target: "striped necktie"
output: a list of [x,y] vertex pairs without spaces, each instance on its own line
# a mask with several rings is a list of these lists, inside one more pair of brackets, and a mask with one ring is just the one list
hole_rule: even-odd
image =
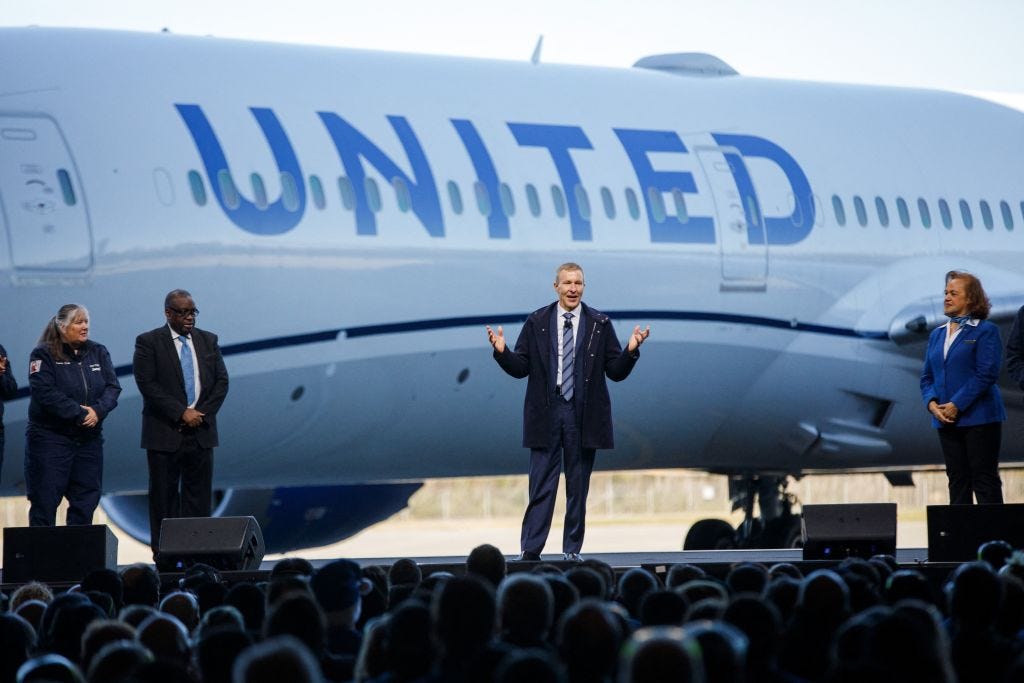
[[562,361],[562,373],[561,394],[566,401],[572,400],[573,396],[574,374],[573,370],[574,362],[574,339],[572,322],[573,314],[568,312],[562,315],[566,319],[563,328]]

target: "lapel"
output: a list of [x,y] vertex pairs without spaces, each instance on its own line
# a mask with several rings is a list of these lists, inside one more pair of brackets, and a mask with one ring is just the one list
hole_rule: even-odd
[[539,324],[535,330],[537,344],[537,348],[542,350],[547,349],[547,353],[540,353],[540,360],[544,368],[546,375],[550,378],[554,378],[554,371],[551,370],[552,366],[551,361],[557,345],[557,334],[555,324],[555,318],[557,310],[557,304],[553,304],[546,314],[539,316]]
[[967,335],[972,333],[977,328],[974,326],[964,325],[959,333],[950,345],[949,349],[945,357],[945,362],[949,362],[953,355],[954,351],[958,348],[962,341]]
[[202,389],[210,384],[206,365],[202,360],[205,356],[207,350],[205,347],[205,339],[194,327],[191,337],[195,352],[200,384],[199,388],[202,395]]
[[173,337],[171,336],[172,330],[166,325],[159,331],[160,347],[165,357],[165,363],[173,368],[173,371],[177,380],[178,387],[184,392],[184,381],[179,357]]

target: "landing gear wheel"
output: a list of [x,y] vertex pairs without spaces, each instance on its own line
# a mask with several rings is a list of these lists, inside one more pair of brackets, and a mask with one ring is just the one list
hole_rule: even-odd
[[768,521],[759,547],[768,548],[803,548],[801,525],[801,520],[798,515],[787,514]]
[[714,550],[735,548],[735,530],[728,522],[718,519],[701,519],[691,526],[686,535],[683,545],[683,550]]

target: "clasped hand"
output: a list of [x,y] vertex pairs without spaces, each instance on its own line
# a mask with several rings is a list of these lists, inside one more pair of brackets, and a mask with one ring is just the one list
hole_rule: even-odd
[[87,414],[80,424],[83,426],[89,428],[96,426],[99,420],[97,413],[93,408],[89,406],[82,405],[80,406],[86,410]]
[[929,402],[929,411],[941,424],[953,424],[956,420],[959,414],[959,410],[955,404],[951,402],[940,404],[936,401]]
[[193,408],[186,408],[181,417],[181,422],[186,426],[192,428],[198,427],[203,423],[204,414]]

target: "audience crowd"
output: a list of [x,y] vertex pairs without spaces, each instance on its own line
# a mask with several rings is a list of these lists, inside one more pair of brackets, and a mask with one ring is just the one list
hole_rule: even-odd
[[899,567],[891,556],[849,560],[804,575],[795,564],[736,563],[724,577],[712,577],[696,565],[674,565],[662,577],[640,567],[617,575],[609,565],[591,559],[571,564],[528,563],[507,574],[506,560],[497,548],[485,544],[471,551],[463,571],[425,573],[415,561],[403,558],[387,568],[337,560],[316,569],[305,559],[289,558],[276,562],[266,582],[227,584],[211,566],[195,565],[168,591],[150,564],[93,572],[71,589],[58,594],[42,583],[24,584],[2,599],[0,618],[0,683],[343,683],[969,683],[1024,683],[1024,556],[1000,541],[982,545],[978,560],[959,565],[940,589],[918,570]]

